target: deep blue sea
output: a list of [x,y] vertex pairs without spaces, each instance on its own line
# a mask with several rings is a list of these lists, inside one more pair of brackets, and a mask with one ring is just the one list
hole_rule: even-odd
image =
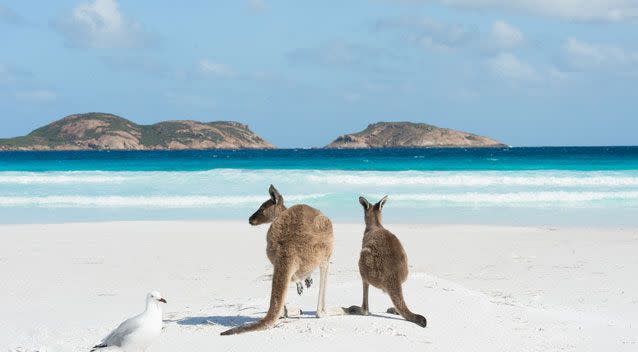
[[544,147],[539,148],[465,149],[403,149],[335,150],[309,149],[224,151],[132,151],[0,152],[0,223],[15,223],[130,220],[189,220],[246,219],[267,197],[267,188],[272,183],[281,191],[287,204],[304,203],[317,207],[337,221],[362,222],[362,212],[356,198],[365,194],[372,202],[387,194],[390,199],[384,210],[385,222],[432,223],[471,223],[529,225],[600,225],[635,226],[638,221],[638,147]]

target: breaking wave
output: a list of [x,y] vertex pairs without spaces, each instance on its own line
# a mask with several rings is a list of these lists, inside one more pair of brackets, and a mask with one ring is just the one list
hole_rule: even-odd
[[[252,205],[259,204],[267,198],[263,195],[256,195],[252,196],[54,196],[6,197],[0,196],[0,206],[31,206],[54,207],[139,207],[162,208],[202,207],[215,206],[231,206]],[[294,202],[306,201],[325,196],[322,194],[309,194],[307,195],[292,195],[285,197]]]
[[226,181],[235,183],[248,182],[268,182],[275,180],[281,183],[296,183],[363,186],[406,186],[461,187],[516,186],[577,187],[625,187],[638,186],[638,172],[612,172],[606,171],[590,172],[550,171],[505,171],[501,172],[489,171],[466,172],[408,171],[391,172],[383,171],[263,170],[217,169],[218,170],[188,172],[182,171],[173,172],[167,171],[134,172],[120,171],[24,172],[0,172],[0,184],[8,185],[53,184],[119,184],[141,182],[145,183],[165,180],[178,179],[182,181],[203,182],[209,180],[220,182]]
[[[0,206],[9,207],[15,206],[56,207],[123,207],[166,208],[190,208],[218,206],[231,208],[245,206],[253,206],[262,202],[267,198],[263,195],[233,196],[77,196],[0,196]],[[638,191],[622,192],[578,192],[556,191],[554,192],[508,192],[500,193],[478,192],[451,193],[413,194],[390,194],[390,200],[394,203],[412,204],[453,203],[457,205],[470,205],[483,204],[495,206],[500,205],[525,204],[550,205],[558,203],[582,203],[596,201],[638,201]],[[299,194],[285,196],[286,200],[293,203],[304,202],[327,201],[344,202],[344,196],[337,194]],[[353,196],[348,196],[347,201],[355,202]],[[375,194],[371,197],[380,198],[382,194]]]
[[473,192],[454,194],[400,194],[391,196],[391,200],[398,201],[421,202],[434,202],[465,203],[469,204],[476,203],[493,205],[498,204],[527,203],[543,203],[552,204],[558,202],[584,202],[613,200],[617,201],[630,200],[638,200],[638,191],[626,192],[575,192],[557,191],[555,192],[518,192],[496,193],[479,193]]

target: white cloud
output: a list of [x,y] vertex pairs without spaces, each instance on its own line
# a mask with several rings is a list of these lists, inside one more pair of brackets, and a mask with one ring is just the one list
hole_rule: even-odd
[[262,12],[267,11],[268,7],[264,0],[249,0],[248,5],[249,10],[252,12]]
[[[525,14],[559,18],[576,21],[598,21],[613,22],[634,20],[638,19],[638,1],[634,0],[505,0],[412,0],[409,2],[428,3],[437,3],[453,7],[472,10],[481,10],[490,9]],[[405,0],[393,0],[400,1],[405,2]]]
[[77,5],[70,14],[53,22],[54,28],[64,35],[70,45],[79,47],[102,48],[136,48],[149,46],[153,41],[153,36],[144,30],[140,23],[128,18],[121,13],[118,2],[114,0],[96,0]]
[[522,81],[533,81],[539,79],[538,74],[532,66],[521,60],[515,55],[511,53],[500,53],[500,54],[487,60],[487,67],[496,75],[507,80]]
[[509,52],[503,52],[486,60],[485,63],[488,70],[495,76],[509,83],[539,85],[544,87],[550,84],[559,84],[569,79],[568,74],[552,65],[543,64],[533,65],[520,58],[514,54]]
[[34,89],[36,90],[19,91],[14,94],[16,99],[20,101],[31,103],[49,103],[55,101],[57,98],[57,94],[51,90],[41,89]]
[[198,72],[204,75],[208,76],[228,78],[235,77],[237,72],[229,66],[225,64],[211,61],[207,59],[201,59],[198,64]]
[[497,21],[493,23],[491,31],[491,36],[492,40],[497,46],[505,48],[511,48],[519,45],[523,43],[525,39],[521,31],[515,27],[503,21]]
[[140,55],[136,52],[130,55],[127,55],[123,53],[119,53],[116,55],[104,55],[100,57],[101,61],[110,68],[127,70],[152,74],[155,75],[163,75],[169,73],[170,70],[162,63],[158,61],[156,57],[151,55]]
[[0,64],[0,83],[8,82],[12,80],[13,80],[14,75],[11,69],[7,66],[1,63]]
[[377,29],[402,29],[408,31],[408,39],[418,45],[430,50],[443,51],[447,51],[463,47],[473,42],[478,36],[478,30],[474,27],[459,24],[442,22],[431,18],[418,18],[386,19],[378,21],[376,25]]
[[341,96],[345,101],[350,103],[354,103],[358,102],[363,98],[361,94],[354,92],[345,92],[341,94]]
[[449,52],[460,50],[472,50],[485,53],[496,53],[509,50],[524,45],[526,41],[525,35],[518,28],[513,25],[501,20],[493,22],[490,28],[480,28],[475,25],[452,23],[426,17],[422,18],[408,17],[401,18],[389,18],[378,20],[375,28],[382,30],[397,30],[413,44],[432,51]]
[[336,68],[345,69],[349,71],[363,71],[376,74],[381,73],[398,73],[403,70],[396,65],[405,59],[392,50],[351,43],[338,40],[324,43],[317,46],[304,48],[298,48],[288,53],[287,57],[289,61],[295,64],[309,65],[315,65],[328,68]]
[[609,69],[628,71],[638,71],[638,51],[630,51],[617,46],[596,44],[589,43],[572,38],[568,38],[564,46],[564,49],[568,65],[573,69],[578,70],[586,70]]
[[559,69],[554,66],[551,66],[547,72],[547,77],[550,81],[557,82],[563,81],[568,79],[569,77],[567,73]]
[[55,91],[48,89],[43,89],[41,84],[38,80],[34,78],[31,72],[13,66],[0,63],[0,89],[3,95],[20,102],[31,104],[39,104],[50,103],[56,101],[58,97]]
[[17,24],[22,24],[26,23],[26,20],[20,15],[7,6],[0,4],[0,23]]
[[330,66],[348,66],[360,64],[362,48],[340,41],[333,41],[335,42],[325,43],[319,46],[310,48],[299,48],[292,51],[288,54],[289,59],[294,62],[300,63],[301,62]]
[[287,79],[283,77],[268,71],[259,70],[255,71],[246,71],[238,70],[236,67],[217,61],[204,58],[197,62],[194,66],[185,70],[178,70],[176,77],[179,79],[225,79],[249,82],[265,82],[272,83],[276,82],[289,84],[290,83]]
[[32,76],[30,72],[8,65],[0,63],[0,84],[13,84],[23,82]]

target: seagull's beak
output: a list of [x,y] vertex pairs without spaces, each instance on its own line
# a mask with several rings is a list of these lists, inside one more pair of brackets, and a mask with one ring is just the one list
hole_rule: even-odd
[[158,298],[158,301],[166,304],[167,302],[164,298],[160,298],[159,300]]

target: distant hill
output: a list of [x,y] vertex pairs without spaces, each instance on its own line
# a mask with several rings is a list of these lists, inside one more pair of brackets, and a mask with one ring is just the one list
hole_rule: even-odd
[[506,145],[490,138],[451,129],[441,128],[431,125],[423,123],[401,122],[378,122],[370,125],[364,130],[356,133],[342,135],[326,146],[324,147],[330,149],[379,148],[406,147],[423,148],[428,147],[506,147]]
[[71,115],[35,130],[25,136],[0,140],[0,150],[170,150],[193,149],[270,149],[275,147],[250,130],[247,125],[236,122],[227,121],[211,122],[206,123],[189,120],[166,121],[150,125],[139,125],[131,121],[112,114],[102,113],[87,113]]

